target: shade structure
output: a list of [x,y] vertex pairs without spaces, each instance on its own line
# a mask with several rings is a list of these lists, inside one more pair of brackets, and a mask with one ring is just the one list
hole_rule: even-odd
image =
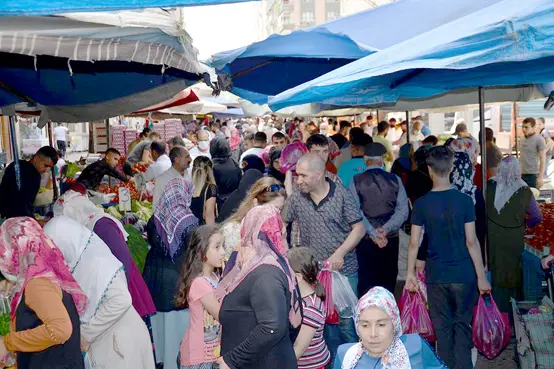
[[119,0],[115,1],[111,0],[4,0],[0,9],[0,16],[9,16],[48,15],[75,12],[89,12],[110,11],[151,8],[164,8],[223,4],[244,2],[257,0]]
[[514,86],[547,83],[554,79],[554,3],[549,0],[503,0],[416,37],[349,64],[311,81],[286,91],[271,99],[270,107],[275,110],[290,106],[314,102],[345,106],[375,106],[394,103],[400,99],[424,99],[453,90],[482,87]]
[[[175,34],[179,34],[174,12],[157,13],[157,17],[165,13],[164,31],[158,28],[138,27],[118,27],[106,24],[86,22],[64,17],[4,17],[0,23],[0,106],[4,115],[12,111],[41,111],[41,125],[50,120],[61,122],[79,122],[96,120],[129,113],[171,98],[180,91],[199,80],[207,68],[197,61],[197,51],[192,46],[185,32],[181,29],[179,37],[170,35],[167,29],[172,27]],[[96,17],[101,18],[102,14],[97,12]]]
[[189,88],[188,88],[176,94],[173,98],[140,110],[132,114],[142,114],[161,110],[194,102],[199,100],[198,96]]
[[223,112],[227,111],[227,106],[208,101],[202,100],[194,102],[182,105],[160,110],[159,111],[163,113],[172,114],[207,114],[217,112]]
[[409,38],[423,33],[502,0],[466,0],[462,1],[440,0],[401,0],[326,23],[315,27],[293,32],[288,35],[273,35],[264,40],[245,47],[216,54],[210,60],[210,65],[232,82],[231,92],[254,103],[263,104],[267,103],[269,97],[308,81],[363,57],[404,41]]

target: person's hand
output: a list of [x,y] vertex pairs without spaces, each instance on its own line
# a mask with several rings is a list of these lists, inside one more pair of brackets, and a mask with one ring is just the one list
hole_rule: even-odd
[[388,241],[386,237],[382,237],[378,235],[374,235],[368,234],[369,238],[380,248],[384,248],[387,245]]
[[542,176],[538,176],[540,177],[537,177],[536,184],[537,187],[536,188],[540,190],[542,187],[544,183],[544,180]]
[[549,255],[541,260],[542,268],[547,269],[549,269],[549,264],[553,262],[551,261],[554,261],[554,255]]
[[416,271],[420,271],[421,272],[425,270],[425,263],[427,262],[420,260],[416,260]]
[[90,345],[89,341],[88,343],[81,335],[81,341],[80,345],[81,347],[81,352],[88,352]]
[[134,177],[130,177],[129,179],[129,183],[135,184],[136,182],[135,178]]
[[344,264],[344,256],[336,250],[327,261],[329,262],[330,268],[331,270],[336,271],[340,271],[342,268]]
[[405,289],[406,289],[411,292],[416,292],[418,289],[418,282],[416,277],[414,273],[412,272],[413,273],[408,273],[408,275],[406,277]]
[[388,233],[388,231],[383,228],[377,228],[376,231],[379,236],[383,238],[386,238]]
[[230,369],[230,368],[225,362],[223,358],[224,357],[219,357],[216,361],[216,362],[219,366],[219,369]]
[[483,278],[479,278],[478,281],[478,287],[481,295],[483,295],[491,292],[492,289],[490,284],[487,278],[485,277]]
[[9,353],[9,352],[6,347],[4,341],[3,336],[0,340],[0,361],[3,361]]

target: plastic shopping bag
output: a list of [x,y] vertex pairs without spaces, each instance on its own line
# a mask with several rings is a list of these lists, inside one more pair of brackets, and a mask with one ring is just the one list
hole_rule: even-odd
[[326,324],[339,324],[339,316],[335,308],[333,301],[333,296],[332,292],[333,290],[333,283],[332,272],[327,269],[322,269],[318,275],[318,279],[324,288],[326,292],[326,298],[324,302],[326,309],[327,314],[326,317]]
[[347,277],[336,271],[332,271],[332,294],[334,305],[338,314],[342,318],[353,318],[355,310],[358,300],[349,282]]
[[424,300],[420,291],[412,292],[405,289],[401,297],[399,305],[401,314],[401,319],[403,330],[405,334],[416,333],[431,343],[436,341],[435,331],[425,304]]
[[499,311],[491,294],[479,296],[477,307],[474,310],[474,317],[472,327],[472,333],[473,341],[477,350],[489,359],[497,357],[508,344],[512,334],[511,327],[508,315]]
[[417,271],[416,274],[418,289],[421,294],[421,296],[426,306],[428,306],[427,288],[425,283],[426,279],[426,272],[424,271]]

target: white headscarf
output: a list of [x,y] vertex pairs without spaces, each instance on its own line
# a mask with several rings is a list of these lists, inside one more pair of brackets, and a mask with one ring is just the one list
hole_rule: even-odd
[[69,190],[57,200],[53,207],[54,215],[57,216],[65,216],[70,218],[85,226],[92,231],[97,221],[103,218],[108,218],[114,221],[126,241],[129,235],[128,234],[119,220],[104,212],[104,210],[98,207],[87,198],[87,197],[76,191]]
[[521,171],[518,160],[512,156],[506,156],[501,162],[498,168],[496,177],[491,178],[497,182],[497,186],[494,201],[494,206],[499,213],[505,205],[510,199],[520,188],[529,186],[521,179]]
[[123,264],[115,258],[106,244],[93,232],[74,220],[64,216],[56,216],[44,226],[44,231],[54,242],[61,251],[73,275],[88,299],[87,307],[80,317],[81,323],[87,323],[97,312],[105,297],[105,293],[111,283],[124,269]]

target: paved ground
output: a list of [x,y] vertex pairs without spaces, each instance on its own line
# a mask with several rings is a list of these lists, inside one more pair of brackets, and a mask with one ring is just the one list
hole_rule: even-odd
[[489,360],[485,357],[479,354],[475,368],[476,369],[516,369],[518,368],[515,357],[516,349],[515,344],[510,344],[501,354],[500,356],[492,360]]

